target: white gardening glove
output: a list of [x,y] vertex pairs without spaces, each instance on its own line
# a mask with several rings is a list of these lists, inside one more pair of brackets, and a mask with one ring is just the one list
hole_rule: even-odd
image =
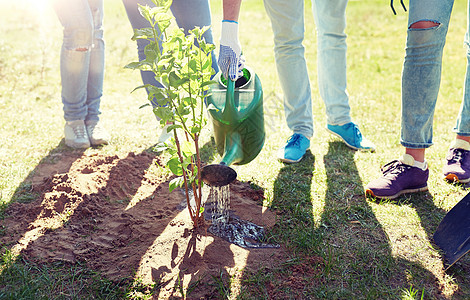
[[222,73],[225,78],[229,78],[234,81],[243,76],[243,70],[245,61],[242,54],[241,47],[238,36],[238,23],[234,21],[227,20],[223,20],[222,25],[218,63],[220,69]]

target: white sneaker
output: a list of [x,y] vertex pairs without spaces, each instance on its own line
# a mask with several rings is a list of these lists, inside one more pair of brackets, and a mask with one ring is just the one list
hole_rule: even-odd
[[92,146],[97,146],[105,144],[108,144],[110,138],[109,134],[105,128],[101,126],[100,127],[99,121],[88,121],[84,124],[86,125],[86,129],[90,142]]
[[65,144],[70,147],[75,148],[86,148],[90,147],[90,143],[85,124],[83,120],[78,120],[74,121],[67,121],[64,128],[65,138]]

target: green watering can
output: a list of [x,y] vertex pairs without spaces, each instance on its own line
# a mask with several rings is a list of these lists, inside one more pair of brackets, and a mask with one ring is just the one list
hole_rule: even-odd
[[212,120],[217,151],[222,157],[221,163],[205,166],[201,171],[202,178],[205,183],[212,186],[221,186],[226,185],[233,181],[236,177],[236,172],[228,166],[232,164],[241,165],[251,162],[259,153],[264,145],[265,137],[263,105],[263,95],[261,83],[257,75],[248,67],[243,70],[244,75],[235,82],[231,80],[226,80],[219,72],[213,79],[218,82],[210,86],[211,94],[207,99],[208,111]]

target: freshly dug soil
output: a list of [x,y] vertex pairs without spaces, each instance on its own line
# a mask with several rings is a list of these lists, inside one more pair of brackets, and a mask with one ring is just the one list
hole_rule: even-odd
[[[26,258],[47,261],[64,261],[70,263],[84,262],[90,268],[113,280],[138,277],[145,283],[159,283],[158,299],[163,299],[178,294],[174,287],[178,277],[187,285],[199,281],[190,298],[211,297],[214,289],[204,283],[214,279],[210,275],[219,276],[223,273],[234,277],[232,288],[236,287],[236,281],[246,272],[257,269],[261,265],[268,268],[276,265],[282,256],[283,249],[246,249],[229,243],[207,232],[207,226],[194,231],[186,207],[186,197],[182,191],[169,192],[168,185],[170,177],[161,171],[162,158],[150,152],[130,153],[123,157],[102,155],[98,152],[87,154],[73,151],[55,154],[49,161],[38,165],[32,177],[32,187],[39,197],[26,203],[12,203],[7,211],[7,218],[2,221],[7,233],[0,238],[0,244],[19,252]],[[265,227],[274,226],[276,216],[261,206],[264,191],[252,189],[249,183],[237,181],[231,184],[231,209],[240,218]]]

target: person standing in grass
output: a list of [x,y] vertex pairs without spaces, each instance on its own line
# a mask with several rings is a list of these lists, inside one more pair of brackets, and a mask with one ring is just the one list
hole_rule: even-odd
[[[427,182],[429,175],[429,171],[425,157],[425,150],[433,144],[433,117],[439,89],[441,76],[442,56],[454,0],[411,0],[410,2],[406,50],[402,76],[402,105],[401,144],[404,148],[405,153],[402,157],[387,164],[382,168],[383,176],[366,185],[365,192],[367,196],[393,199],[405,193],[424,191],[428,189]],[[467,28],[465,43],[467,50],[467,71],[464,86],[464,96],[454,129],[456,137],[450,146],[443,168],[443,174],[445,179],[452,182],[466,183],[470,181],[470,54],[469,29]]]
[[[264,0],[265,8],[270,18],[274,35],[274,45],[275,57],[278,74],[284,94],[284,105],[287,124],[293,133],[284,146],[278,152],[278,160],[288,163],[294,163],[300,161],[310,146],[310,139],[314,134],[310,82],[304,52],[304,0]],[[318,81],[320,93],[326,107],[327,123],[327,130],[340,138],[351,148],[358,150],[375,151],[375,145],[364,137],[355,123],[351,120],[349,100],[346,88],[346,36],[344,32],[346,24],[346,13],[347,0],[312,0],[313,13],[317,29],[318,43]],[[241,51],[238,40],[238,14],[241,0],[224,0],[224,14],[219,61],[224,63],[219,65],[224,73],[238,68]],[[233,51],[223,50],[225,46]]]
[[64,132],[66,145],[73,148],[87,148],[91,145],[96,146],[108,143],[109,135],[105,129],[99,124],[100,106],[103,88],[105,51],[102,26],[103,14],[103,0],[53,0],[52,4],[63,27],[63,42],[60,57],[60,69],[62,90],[61,94],[63,105],[65,124]]
[[[183,28],[186,34],[197,26],[201,28],[205,26],[211,26],[211,14],[209,0],[173,0],[170,8],[179,27]],[[147,6],[154,6],[153,0],[122,0],[125,7],[128,18],[133,28],[138,29],[150,27],[149,22],[141,16],[137,5]],[[161,87],[162,85],[156,81],[153,71],[141,71],[141,75],[143,83]],[[139,39],[137,42],[138,56],[140,61],[145,59],[145,46],[149,44],[148,40]],[[164,142],[171,137],[172,133],[167,131],[167,127],[171,124],[167,124],[162,130],[158,140],[159,143]],[[202,35],[206,42],[213,44],[212,32],[210,28]],[[212,55],[212,66],[216,74],[219,71],[214,52]],[[154,107],[159,104],[150,100]]]

